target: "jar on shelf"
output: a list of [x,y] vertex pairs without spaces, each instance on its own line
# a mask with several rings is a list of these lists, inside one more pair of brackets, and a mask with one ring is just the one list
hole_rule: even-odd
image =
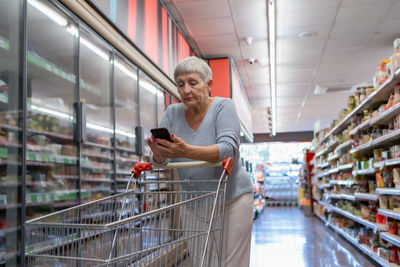
[[394,60],[393,64],[394,70],[396,70],[400,69],[400,38],[394,40],[394,53],[393,58]]

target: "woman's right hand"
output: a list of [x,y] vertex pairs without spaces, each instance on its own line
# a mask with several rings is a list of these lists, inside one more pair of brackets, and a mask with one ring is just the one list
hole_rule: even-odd
[[159,149],[158,148],[157,141],[152,137],[147,139],[146,141],[153,153],[153,160],[157,163],[161,163],[165,161],[166,159],[166,157],[162,155]]

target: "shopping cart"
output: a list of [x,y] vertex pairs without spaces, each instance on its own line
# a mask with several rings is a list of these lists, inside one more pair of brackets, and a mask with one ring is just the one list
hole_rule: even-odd
[[[138,163],[133,170],[125,192],[54,213],[26,222],[26,242],[25,253],[27,266],[184,266],[220,266],[221,258],[225,194],[226,180],[233,166],[233,162],[230,158],[218,163],[199,162],[171,163],[163,167],[154,166],[150,163]],[[144,171],[162,169],[189,168],[200,167],[217,167],[222,165],[223,169],[220,180],[188,181],[146,181]],[[180,190],[149,192],[144,191],[146,183],[164,183],[177,184],[184,189],[185,184],[202,183],[215,183],[215,190],[202,192]],[[136,189],[129,190],[132,182]]]

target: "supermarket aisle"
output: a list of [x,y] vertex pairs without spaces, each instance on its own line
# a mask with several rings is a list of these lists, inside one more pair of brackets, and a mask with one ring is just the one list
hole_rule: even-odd
[[314,267],[353,266],[367,267],[376,266],[369,259],[333,231],[324,226],[322,222],[317,218],[313,216],[309,217],[305,217],[302,211],[297,208],[266,208],[259,218],[254,222],[252,236],[251,259],[250,267],[273,267],[277,266],[282,267],[290,266],[303,267],[301,266]]

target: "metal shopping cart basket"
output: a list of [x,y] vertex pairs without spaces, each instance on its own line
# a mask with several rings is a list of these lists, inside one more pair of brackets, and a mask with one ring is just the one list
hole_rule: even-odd
[[[182,266],[220,266],[222,245],[223,222],[226,180],[231,170],[233,163],[231,158],[218,163],[198,162],[172,163],[161,167],[153,166],[149,163],[138,163],[132,171],[132,175],[125,192],[37,218],[26,222],[26,236],[25,259],[27,266]],[[155,182],[146,181],[140,173],[147,170],[182,168],[207,167],[216,167],[221,165],[223,169],[220,179],[216,181],[205,180],[206,183],[215,182],[215,190],[206,192],[175,190],[171,191],[146,192],[143,187],[135,186],[141,190],[129,190],[131,182],[137,185]],[[173,184],[193,183],[196,181],[167,181]]]

